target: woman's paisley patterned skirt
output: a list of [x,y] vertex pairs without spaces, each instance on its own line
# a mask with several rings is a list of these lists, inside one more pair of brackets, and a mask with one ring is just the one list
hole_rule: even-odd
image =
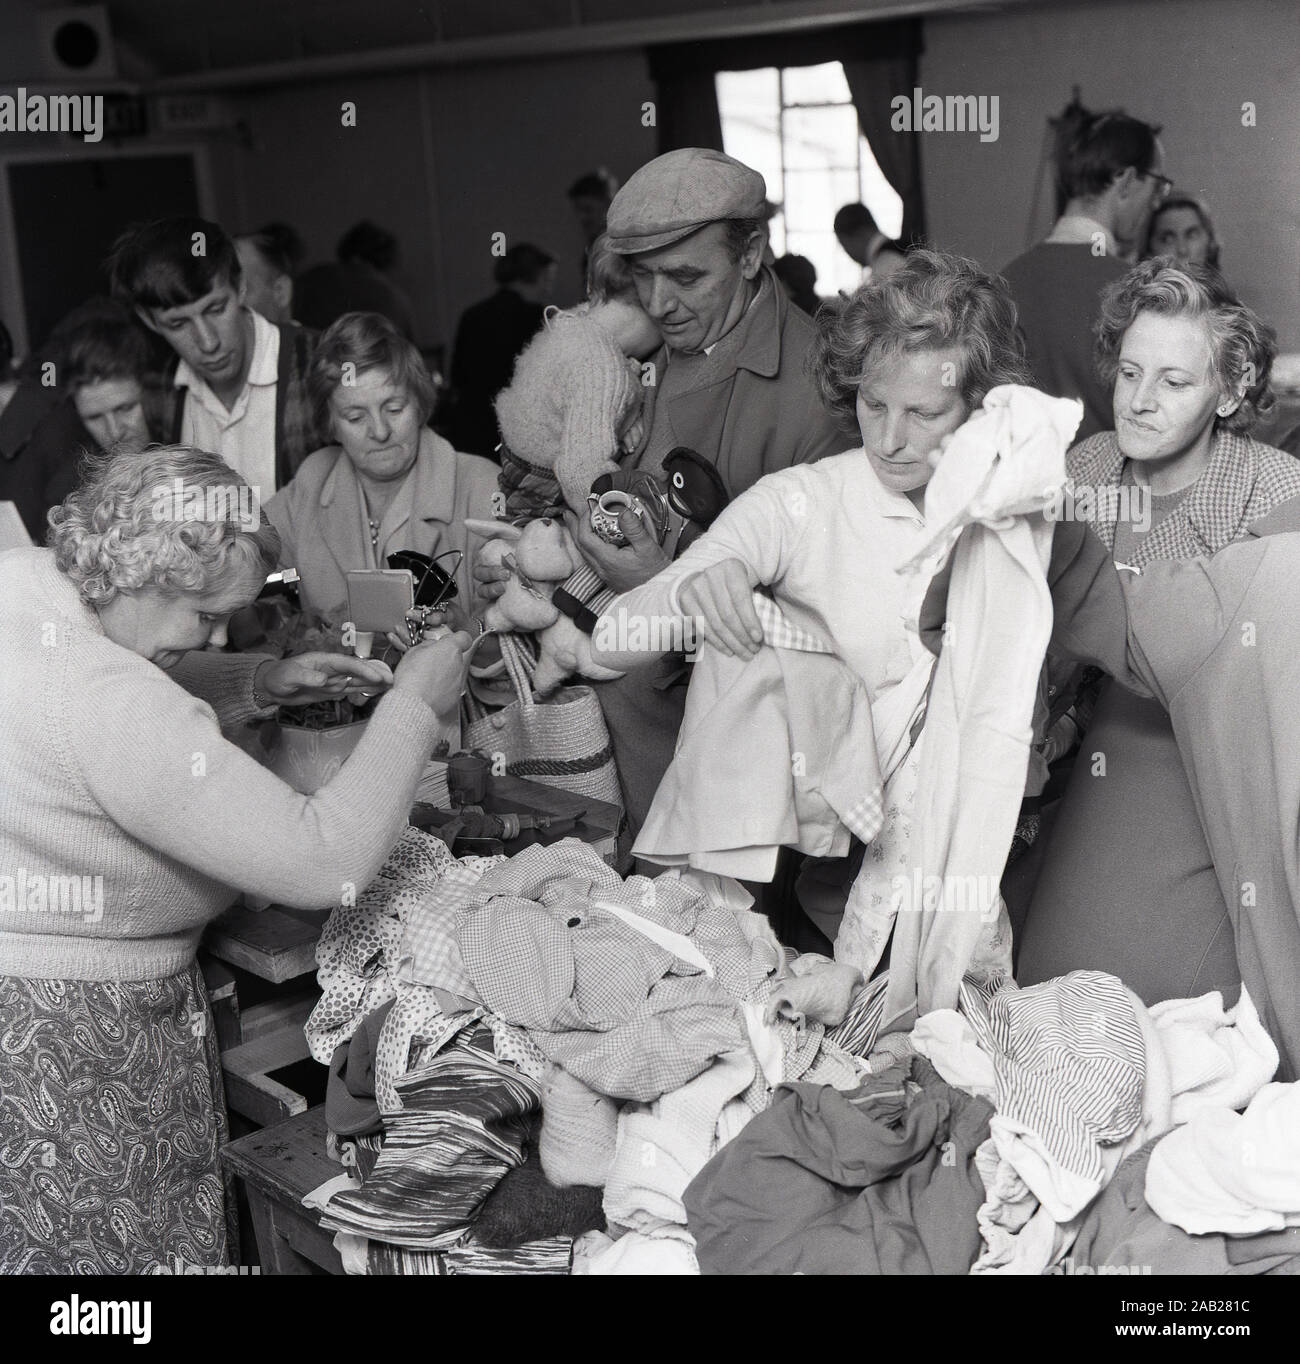
[[198,967],[176,976],[146,981],[62,981],[0,976],[0,1274],[173,1273],[225,1264],[236,1243],[228,1219],[235,1210],[219,1170],[218,1152],[228,1136],[219,1055],[209,1004]]

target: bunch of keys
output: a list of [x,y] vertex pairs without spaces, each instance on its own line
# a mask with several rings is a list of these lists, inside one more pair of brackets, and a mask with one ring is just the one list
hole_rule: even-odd
[[429,626],[427,617],[439,608],[431,607],[417,607],[406,615],[406,623],[412,646],[418,645],[424,642],[435,642],[450,635],[453,630],[443,622]]
[[[388,556],[387,565],[393,569],[404,569],[412,573],[414,606],[406,615],[405,619],[412,646],[425,642],[435,642],[453,632],[444,623],[428,626],[428,616],[456,597],[458,590],[454,575],[463,559],[461,551],[453,550],[432,558],[413,550],[402,550]],[[446,558],[455,558],[449,570],[437,561]]]

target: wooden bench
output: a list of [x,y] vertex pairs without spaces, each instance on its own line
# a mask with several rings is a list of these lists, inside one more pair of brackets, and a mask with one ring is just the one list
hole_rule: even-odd
[[312,1083],[293,1085],[280,1072],[291,1071],[310,1059],[303,1026],[320,996],[314,978],[316,945],[327,914],[274,905],[258,911],[237,903],[210,926],[206,934],[201,955],[216,1017],[228,1108],[247,1122],[263,1126],[306,1111],[320,1096]]
[[343,1172],[343,1166],[327,1157],[325,1110],[322,1104],[228,1144],[221,1154],[226,1168],[244,1184],[263,1274],[343,1274],[342,1262],[333,1244],[333,1234],[320,1228],[320,1212],[302,1206],[302,1198],[321,1184]]

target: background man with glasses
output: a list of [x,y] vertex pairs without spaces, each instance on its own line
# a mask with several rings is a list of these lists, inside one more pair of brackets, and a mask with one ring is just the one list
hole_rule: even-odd
[[1120,112],[1084,116],[1064,145],[1057,172],[1066,207],[1047,238],[1003,269],[1015,299],[1026,338],[1028,358],[1038,386],[1052,395],[1081,398],[1086,408],[1076,440],[1112,427],[1110,397],[1094,369],[1093,334],[1102,289],[1128,269],[1144,242],[1151,215],[1173,186],[1165,174],[1158,128]]

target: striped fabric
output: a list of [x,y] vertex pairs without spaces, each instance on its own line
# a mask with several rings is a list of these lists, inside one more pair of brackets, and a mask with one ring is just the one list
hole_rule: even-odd
[[382,1116],[401,1108],[396,1084],[410,1070],[426,1062],[472,1024],[480,1020],[491,1032],[497,1060],[508,1061],[530,1078],[540,1081],[546,1067],[545,1059],[521,1029],[513,1028],[482,1008],[455,1007],[447,995],[437,989],[399,981],[397,997],[383,1023],[375,1051],[374,1068],[375,1097]]
[[609,588],[592,568],[584,563],[562,586],[566,591],[598,616],[606,611],[617,595]]
[[885,994],[888,982],[887,971],[868,982],[860,989],[842,1022],[826,1031],[826,1040],[835,1044],[853,1056],[867,1057],[874,1048],[882,1019]]
[[1078,971],[1022,990],[1012,983],[980,988],[968,978],[959,986],[960,1008],[969,1020],[981,1047],[992,1057],[997,1083],[997,1117],[1032,1135],[1046,1158],[1079,1179],[1100,1185],[1105,1177],[1100,1147],[1125,1141],[1141,1119],[1146,1069],[1145,1047],[1139,1024],[1120,980],[1098,971]]
[[486,1196],[510,1168],[523,1163],[529,1116],[540,1108],[540,1086],[494,1055],[489,1033],[481,1028],[409,1073],[395,1085],[402,1109],[386,1116],[384,1146],[367,1182],[359,1189],[335,1194],[325,1210],[322,1225],[333,1231],[345,1231],[417,1249],[441,1250],[459,1242]]
[[571,1266],[573,1241],[566,1237],[555,1237],[529,1243],[510,1249],[491,1249],[466,1241],[442,1252],[414,1250],[373,1241],[369,1242],[367,1252],[367,1273],[371,1275],[437,1275],[552,1274],[568,1275]]

